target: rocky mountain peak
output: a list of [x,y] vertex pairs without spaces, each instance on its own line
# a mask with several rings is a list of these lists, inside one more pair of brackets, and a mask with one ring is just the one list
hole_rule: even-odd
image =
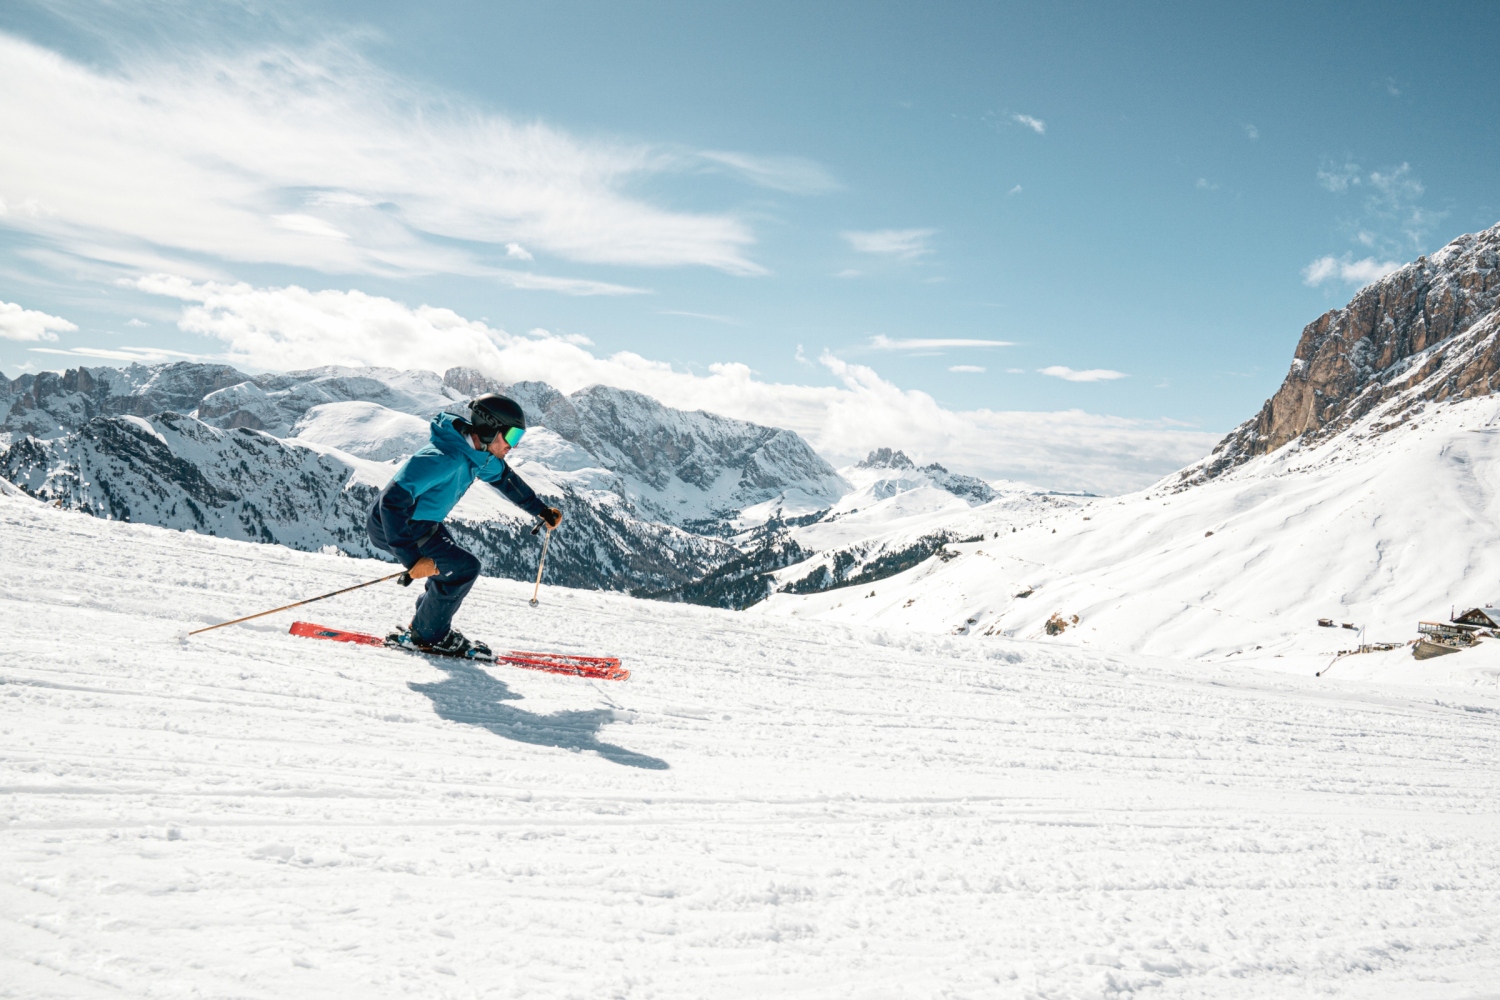
[[227,365],[176,362],[149,366],[134,364],[122,369],[109,367],[81,367],[59,372],[43,372],[7,381],[0,400],[8,404],[0,417],[0,430],[13,437],[27,436],[51,440],[97,417],[119,415],[146,416],[165,411],[192,411],[206,395],[249,379],[247,375]]
[[[264,374],[206,395],[197,407],[197,417],[222,429],[247,428],[264,431],[279,436],[287,436],[309,411],[326,404],[349,402],[372,402],[393,411],[427,417],[466,401],[466,395],[432,372],[369,367],[327,366],[295,372]],[[477,384],[461,374],[458,378]]]
[[663,520],[673,523],[702,520],[708,511],[739,509],[794,490],[821,504],[830,504],[848,488],[836,471],[795,433],[705,412],[673,409],[642,393],[600,385],[589,386],[566,396],[543,382],[518,382],[506,391],[523,406],[529,421],[544,426],[596,458],[603,467],[625,478],[630,499]]
[[858,463],[855,467],[870,469],[886,468],[901,470],[915,469],[917,465],[902,451],[883,447],[870,452],[866,459]]
[[1329,311],[1304,328],[1286,379],[1257,415],[1230,433],[1208,458],[1180,473],[1180,482],[1187,484],[1213,478],[1297,439],[1313,443],[1333,436],[1387,403],[1396,402],[1380,419],[1399,424],[1406,412],[1423,403],[1485,395],[1500,387],[1500,250],[1500,224],[1485,231],[1462,236],[1430,256],[1424,256],[1358,291],[1346,307]]
[[474,369],[465,367],[455,367],[447,370],[443,376],[443,384],[464,396],[470,398],[487,393],[506,394],[507,388],[504,384],[486,376]]

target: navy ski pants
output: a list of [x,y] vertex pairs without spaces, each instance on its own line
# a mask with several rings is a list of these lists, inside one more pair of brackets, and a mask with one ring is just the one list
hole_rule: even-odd
[[432,558],[439,571],[437,575],[426,578],[424,591],[418,599],[411,625],[411,634],[416,641],[423,644],[437,643],[448,634],[453,618],[482,570],[477,558],[454,541],[443,524],[428,522],[408,522],[400,528],[426,528],[414,539],[392,540],[381,514],[381,504],[377,502],[372,508],[367,523],[367,531],[373,543],[396,557],[409,568],[421,557]]

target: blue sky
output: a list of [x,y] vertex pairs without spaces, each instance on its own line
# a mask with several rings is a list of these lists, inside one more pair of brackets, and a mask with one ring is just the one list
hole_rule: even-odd
[[[468,349],[434,345],[429,368],[474,357],[511,377],[619,381],[679,405],[703,405],[803,431],[824,451],[855,455],[873,436],[973,471],[1119,489],[1170,470],[1254,411],[1282,380],[1301,327],[1383,270],[1499,220],[1500,8],[1487,4],[1161,5],[842,4],[62,4],[0,9],[0,127],[17,138],[0,158],[0,300],[34,318],[0,326],[0,371],[195,355],[266,369],[326,359],[423,365],[422,344],[447,336],[416,313],[423,304],[483,328]],[[360,346],[359,323],[418,323],[415,346]],[[276,290],[327,292],[299,314]]]

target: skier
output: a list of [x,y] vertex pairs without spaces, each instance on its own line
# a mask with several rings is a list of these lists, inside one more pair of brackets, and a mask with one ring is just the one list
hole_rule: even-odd
[[562,519],[561,510],[546,506],[503,460],[527,429],[524,414],[517,402],[497,394],[484,394],[469,402],[469,420],[440,412],[430,424],[430,443],[407,458],[368,512],[367,531],[374,544],[395,556],[407,568],[410,579],[426,579],[425,591],[418,599],[411,624],[389,638],[404,646],[451,656],[489,655],[491,651],[482,643],[470,641],[451,626],[452,619],[481,571],[478,559],[455,542],[442,522],[476,478],[485,480],[515,505],[541,519],[550,532]]

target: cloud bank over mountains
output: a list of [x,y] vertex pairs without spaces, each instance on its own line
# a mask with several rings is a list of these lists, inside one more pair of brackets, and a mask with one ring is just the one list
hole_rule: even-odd
[[474,367],[504,381],[542,380],[566,393],[596,383],[641,391],[672,407],[703,410],[795,430],[836,464],[860,459],[875,448],[890,447],[970,473],[1111,494],[1140,487],[1206,454],[1218,437],[1164,423],[1096,415],[1077,410],[1046,413],[946,409],[927,393],[900,388],[867,366],[847,362],[825,350],[816,360],[836,384],[806,385],[763,381],[748,365],[730,362],[710,365],[706,373],[687,372],[629,351],[598,357],[578,338],[557,337],[542,329],[516,335],[442,308],[410,305],[358,291],[311,291],[294,286],[270,289],[157,274],[136,282],[141,290],[184,302],[179,327],[223,343],[223,360],[249,369],[288,370],[334,364],[436,369],[460,365]]

